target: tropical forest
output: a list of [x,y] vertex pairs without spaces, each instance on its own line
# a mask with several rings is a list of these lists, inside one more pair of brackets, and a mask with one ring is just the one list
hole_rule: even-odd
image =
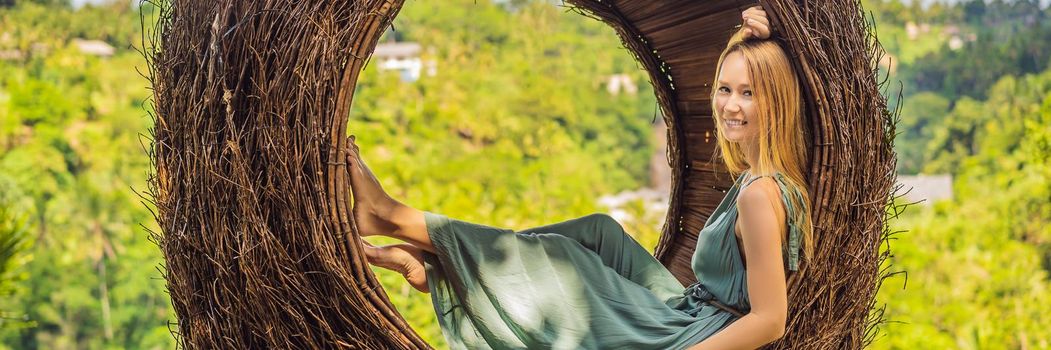
[[[520,230],[597,213],[611,213],[647,250],[655,249],[666,217],[668,182],[664,119],[647,74],[607,25],[567,9],[561,1],[503,0],[408,0],[378,45],[356,88],[348,126],[371,169],[392,197],[414,207],[464,220]],[[1051,8],[1046,0],[860,0],[863,9],[886,53],[877,61],[886,99],[898,116],[894,146],[897,156],[898,195],[887,212],[891,233],[881,250],[889,253],[874,309],[884,317],[869,347],[876,349],[1051,349]],[[148,154],[153,120],[146,51],[161,1],[0,0],[0,349],[175,349],[176,318],[164,277],[164,261],[155,236],[158,226],[145,192],[152,165]],[[396,272],[372,267],[392,302],[421,337],[439,349],[446,347],[429,295],[417,292]],[[367,237],[372,244],[391,244],[395,239]]]

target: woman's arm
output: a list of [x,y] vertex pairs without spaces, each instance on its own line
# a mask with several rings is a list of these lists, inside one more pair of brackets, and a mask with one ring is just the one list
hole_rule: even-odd
[[739,218],[738,223],[741,233],[742,245],[747,261],[746,273],[748,294],[751,305],[751,311],[711,337],[692,347],[688,350],[715,349],[753,349],[781,338],[784,333],[787,314],[787,290],[781,248],[781,234],[785,229],[785,213],[778,186],[772,178],[766,177],[755,181],[742,192],[738,201]]

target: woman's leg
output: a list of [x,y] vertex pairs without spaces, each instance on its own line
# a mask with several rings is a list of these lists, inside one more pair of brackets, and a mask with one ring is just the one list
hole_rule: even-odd
[[412,244],[431,253],[436,253],[428,234],[423,212],[419,210],[403,204],[392,198],[385,192],[377,179],[361,158],[358,147],[354,142],[354,135],[348,141],[347,159],[354,201],[353,210],[354,218],[361,236],[381,235],[396,238]]
[[586,216],[557,223],[518,231],[517,234],[533,234],[554,233],[568,237],[597,254],[605,265],[613,269],[622,276],[657,293],[661,298],[681,293],[681,285],[661,263],[624,230],[623,226],[610,216],[605,214],[592,214]]

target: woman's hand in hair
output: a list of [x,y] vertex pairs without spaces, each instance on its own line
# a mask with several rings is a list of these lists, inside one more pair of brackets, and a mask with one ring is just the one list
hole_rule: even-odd
[[768,39],[771,35],[771,28],[766,13],[761,6],[754,6],[743,11],[742,16],[743,23],[742,28],[745,38],[752,37],[760,39]]

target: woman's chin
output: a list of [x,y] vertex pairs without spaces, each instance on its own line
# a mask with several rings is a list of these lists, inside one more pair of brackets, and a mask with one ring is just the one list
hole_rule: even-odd
[[728,131],[724,133],[724,136],[727,141],[734,143],[738,143],[755,142],[755,135],[740,131],[732,130],[734,131]]
[[738,143],[742,142],[746,139],[745,138],[743,134],[738,132],[727,132],[723,135],[725,135],[726,140],[734,143]]

